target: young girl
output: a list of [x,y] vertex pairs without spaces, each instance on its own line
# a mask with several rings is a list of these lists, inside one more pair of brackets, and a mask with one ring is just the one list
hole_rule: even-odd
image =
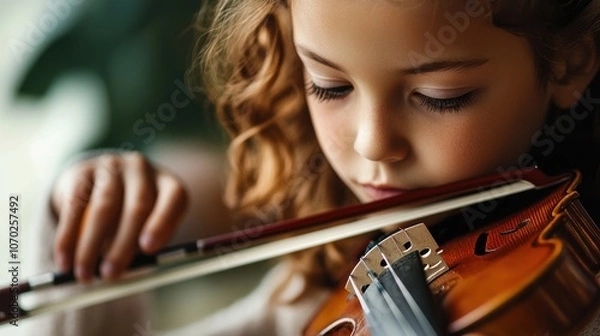
[[[600,1],[367,0],[222,0],[213,6],[212,19],[194,70],[205,79],[204,88],[216,106],[222,124],[231,134],[230,156],[231,170],[225,199],[242,218],[267,218],[275,220],[297,217],[358,202],[368,202],[420,188],[425,188],[533,164],[552,172],[574,167],[584,174],[580,188],[583,204],[596,220],[600,220],[598,202],[599,148],[596,115],[600,101],[600,80],[597,75],[600,62]],[[58,181],[52,203],[59,217],[55,251],[56,262],[64,271],[73,266],[80,280],[88,281],[103,244],[109,244],[101,270],[105,279],[117,279],[138,247],[150,254],[166,244],[185,201],[182,184],[169,173],[155,169],[138,153],[108,154],[77,164]],[[364,239],[358,238],[298,253],[274,269],[255,292],[227,310],[180,331],[206,335],[299,335],[331,288],[346,276],[340,265],[349,263],[347,256],[364,248]],[[92,189],[77,197],[78,180],[86,176],[96,181]],[[88,211],[85,226],[80,228],[85,207]]]

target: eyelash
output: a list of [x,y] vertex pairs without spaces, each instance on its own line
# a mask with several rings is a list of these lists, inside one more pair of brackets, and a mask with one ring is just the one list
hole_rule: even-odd
[[315,96],[318,101],[323,102],[331,100],[341,99],[348,94],[354,89],[349,85],[329,88],[325,88],[318,86],[312,81],[307,83],[307,94]]
[[450,98],[444,99],[440,99],[434,98],[420,94],[417,94],[417,98],[419,102],[419,105],[427,109],[432,112],[459,112],[465,108],[469,107],[472,103],[476,92],[472,91],[461,96]]
[[[461,96],[444,99],[440,99],[434,98],[417,93],[417,97],[419,105],[432,112],[459,112],[463,109],[471,105],[476,92],[472,91]],[[318,86],[313,82],[307,82],[307,94],[315,96],[319,102],[324,102],[343,98],[353,90],[352,86],[342,86],[329,88],[325,88]]]

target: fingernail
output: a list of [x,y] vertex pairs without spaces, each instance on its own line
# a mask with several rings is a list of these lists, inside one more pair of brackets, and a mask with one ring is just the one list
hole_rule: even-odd
[[110,262],[106,262],[102,263],[100,271],[103,278],[111,279],[115,277],[116,273],[116,268],[114,264]]
[[153,236],[149,235],[143,235],[141,238],[140,244],[143,249],[148,250],[152,250],[154,247],[156,243],[156,242]]

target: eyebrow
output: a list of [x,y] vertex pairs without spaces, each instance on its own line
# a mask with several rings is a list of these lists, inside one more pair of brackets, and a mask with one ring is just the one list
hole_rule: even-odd
[[[466,70],[478,67],[488,62],[488,59],[482,58],[472,58],[474,59],[448,60],[442,60],[423,63],[410,68],[399,69],[402,74],[411,75],[441,71],[458,70]],[[297,50],[309,58],[319,63],[340,71],[345,72],[343,67],[321,56],[307,48],[300,45],[296,45]]]

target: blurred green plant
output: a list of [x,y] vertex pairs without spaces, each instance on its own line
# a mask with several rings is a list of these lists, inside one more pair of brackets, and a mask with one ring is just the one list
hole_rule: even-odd
[[[180,95],[186,72],[191,62],[192,48],[197,37],[193,27],[194,17],[205,1],[115,0],[88,0],[87,6],[81,6],[82,11],[75,22],[57,38],[47,45],[26,75],[17,90],[17,95],[42,96],[47,93],[55,80],[63,74],[75,71],[91,72],[101,79],[107,92],[110,117],[108,131],[104,137],[91,147],[121,147],[124,143],[133,144],[136,149],[143,149],[158,137],[191,137],[223,145],[225,138],[208,104],[204,104],[202,97],[196,96],[193,101],[190,94]],[[175,96],[181,104],[175,103],[176,109],[169,108]]]

